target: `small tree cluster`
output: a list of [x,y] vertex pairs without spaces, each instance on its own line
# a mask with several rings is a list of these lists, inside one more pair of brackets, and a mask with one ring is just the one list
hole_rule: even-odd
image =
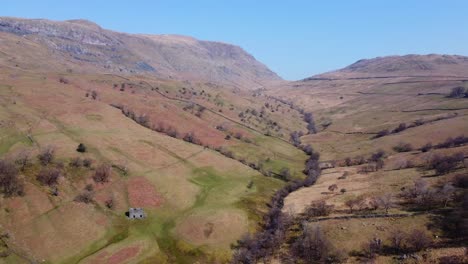
[[278,242],[282,240],[277,238],[284,236],[284,232],[288,222],[288,218],[283,214],[281,210],[283,206],[285,197],[294,191],[306,186],[310,186],[315,183],[319,176],[321,171],[318,164],[319,154],[312,150],[312,153],[306,163],[306,167],[304,171],[306,178],[302,181],[295,181],[291,182],[277,191],[273,196],[269,204],[270,209],[264,217],[263,231],[258,233],[253,237],[248,237],[243,239],[238,242],[238,245],[233,257],[233,263],[255,263],[255,261],[266,256],[271,253],[272,249],[279,246]]
[[432,239],[424,230],[416,229],[409,233],[406,233],[400,230],[396,230],[390,233],[388,239],[390,243],[389,246],[392,251],[396,253],[402,253],[417,252],[427,248],[432,244]]
[[175,128],[171,126],[166,126],[164,123],[160,122],[152,129],[158,132],[163,133],[171,137],[176,138],[179,136],[179,133],[176,128]]
[[303,224],[302,234],[294,243],[291,248],[292,254],[290,255],[296,256],[303,260],[306,263],[339,263],[343,261],[346,257],[343,252],[338,250],[334,247],[326,236],[323,231],[319,225],[311,225]]
[[387,214],[389,209],[394,207],[395,205],[394,199],[392,195],[389,193],[388,193],[380,196],[378,196],[373,198],[369,203],[371,205],[371,209],[377,210],[376,209],[380,208],[384,209]]
[[461,135],[454,138],[450,137],[445,140],[445,141],[434,146],[434,148],[438,149],[439,148],[449,148],[461,146],[468,143],[468,137],[464,136],[465,135]]
[[455,170],[461,162],[463,162],[464,158],[464,154],[462,153],[457,153],[455,154],[446,156],[436,155],[432,156],[432,157],[426,164],[426,169],[434,169],[437,174],[440,175],[446,174],[451,172]]
[[401,195],[408,203],[412,203],[422,208],[429,208],[434,207],[438,205],[446,206],[453,197],[454,193],[454,187],[449,183],[444,184],[442,187],[438,188],[432,187],[423,179],[419,179],[414,182],[414,186],[403,189]]

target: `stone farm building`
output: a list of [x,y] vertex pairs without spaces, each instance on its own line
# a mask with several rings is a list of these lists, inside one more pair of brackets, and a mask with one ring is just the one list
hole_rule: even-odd
[[146,215],[142,208],[130,208],[129,211],[128,217],[131,219],[142,219],[146,217]]

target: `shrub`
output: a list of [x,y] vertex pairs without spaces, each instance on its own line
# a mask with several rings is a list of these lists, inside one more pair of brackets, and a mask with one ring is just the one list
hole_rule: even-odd
[[70,166],[78,168],[83,166],[83,161],[80,157],[76,157],[72,159],[69,164],[70,164]]
[[374,237],[367,242],[362,245],[362,249],[364,254],[366,257],[371,259],[376,257],[376,255],[380,253],[382,250],[383,244],[381,239]]
[[468,188],[468,174],[464,173],[465,174],[458,174],[454,176],[453,181],[454,186],[458,187],[459,188]]
[[24,195],[24,186],[22,182],[18,178],[18,171],[14,165],[9,162],[0,159],[0,192],[6,197],[10,197],[18,195]]
[[109,209],[113,209],[115,205],[114,204],[114,200],[111,198],[107,199],[105,202],[105,206]]
[[96,100],[98,96],[98,94],[94,89],[91,93],[91,95],[92,99]]
[[333,192],[338,189],[338,186],[335,184],[333,184],[329,186],[328,189],[329,191]]
[[370,161],[374,161],[375,162],[381,159],[385,156],[385,151],[381,150],[377,150],[376,152],[372,153],[370,160]]
[[426,152],[432,149],[432,144],[430,143],[425,144],[422,148],[421,146],[421,151],[424,152]]
[[183,139],[184,141],[195,144],[199,144],[199,142],[194,133],[192,132],[188,133],[183,137]]
[[86,146],[82,143],[80,143],[77,148],[76,151],[82,153],[86,152]]
[[88,191],[84,191],[75,197],[74,200],[76,202],[80,202],[85,203],[87,204],[92,202],[93,200],[93,193]]
[[55,156],[55,148],[52,146],[48,146],[42,150],[38,156],[38,158],[41,164],[45,166],[53,162],[53,160]]
[[391,132],[394,133],[398,133],[407,129],[407,127],[405,123],[400,123],[397,128],[396,128]]
[[450,98],[457,98],[465,96],[465,88],[460,86],[458,87],[456,87],[452,88],[452,89],[449,95],[447,96]]
[[378,138],[383,137],[391,133],[389,131],[388,129],[384,129],[384,130],[379,131],[374,138]]
[[426,166],[427,169],[433,169],[435,170],[437,174],[441,175],[446,174],[454,170],[458,167],[458,164],[464,160],[464,154],[462,153],[456,153],[456,154],[449,156],[443,156],[435,155],[431,158]]
[[393,149],[394,150],[397,152],[405,152],[412,151],[413,149],[412,145],[408,143],[405,143],[401,142],[399,143],[397,144],[399,145],[394,146]]
[[36,178],[41,184],[49,186],[53,186],[57,184],[58,183],[58,179],[61,175],[61,174],[60,170],[53,168],[54,169],[49,169],[43,168],[39,173]]
[[302,149],[306,154],[310,156],[311,155],[313,154],[313,149],[311,145],[309,144],[304,146],[303,145]]
[[348,166],[352,166],[353,164],[352,159],[349,157],[348,156],[345,160],[345,165]]
[[97,168],[96,169],[95,173],[93,176],[93,180],[97,183],[103,183],[108,182],[112,171],[110,166],[106,164],[102,164]]
[[289,168],[282,168],[278,175],[280,179],[284,180],[285,181],[289,181],[291,178],[291,174]]
[[296,255],[302,258],[306,263],[310,263],[325,262],[329,254],[332,250],[332,246],[319,225],[310,226],[304,225],[303,229],[302,234],[292,246],[293,255]]
[[94,161],[88,158],[85,158],[83,161],[83,166],[89,168],[90,168],[93,162]]

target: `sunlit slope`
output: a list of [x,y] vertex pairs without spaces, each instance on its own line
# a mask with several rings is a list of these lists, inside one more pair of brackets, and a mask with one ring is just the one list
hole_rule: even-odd
[[[3,157],[12,157],[24,150],[31,150],[35,154],[47,146],[54,146],[57,152],[55,164],[63,163],[64,169],[58,185],[59,196],[51,196],[49,188],[41,185],[35,179],[40,167],[37,163],[22,173],[26,183],[25,196],[3,199],[4,208],[1,219],[2,229],[9,234],[8,246],[16,253],[7,258],[13,262],[20,256],[27,260],[43,260],[68,263],[80,261],[93,263],[115,258],[134,261],[148,259],[189,262],[193,259],[201,258],[228,259],[230,254],[230,244],[247,232],[256,228],[258,219],[257,210],[264,211],[264,203],[276,188],[283,184],[280,180],[264,176],[237,160],[223,156],[213,149],[217,143],[210,134],[203,136],[202,128],[221,134],[213,127],[221,121],[252,139],[251,144],[235,139],[227,145],[235,151],[239,147],[245,150],[246,159],[255,162],[267,160],[265,167],[278,170],[285,166],[290,167],[296,177],[301,177],[300,168],[305,158],[303,153],[282,140],[267,136],[217,115],[196,117],[183,110],[184,104],[161,96],[141,80],[123,82],[120,77],[92,75],[60,75],[52,74],[46,75],[20,71],[3,70],[1,77],[1,133],[0,150]],[[207,147],[192,144],[142,126],[111,105],[120,103],[158,120],[174,126],[184,133],[193,132],[207,142]],[[76,169],[67,164],[76,156],[94,159],[93,168],[101,163],[113,164],[111,181],[107,183],[92,183],[93,169]],[[141,221],[128,221],[124,214],[128,207],[143,207],[148,214],[148,218]],[[86,204],[73,201],[90,182],[94,185],[94,202]],[[87,153],[81,154],[75,151],[79,143],[87,145]],[[181,87],[174,84],[167,84],[169,95]],[[111,197],[115,203],[114,210],[106,208],[105,203]],[[121,83],[135,83],[133,87],[120,91]],[[88,94],[95,90],[98,95],[95,100]],[[246,103],[238,103],[240,109]],[[225,133],[218,140],[224,140]]]

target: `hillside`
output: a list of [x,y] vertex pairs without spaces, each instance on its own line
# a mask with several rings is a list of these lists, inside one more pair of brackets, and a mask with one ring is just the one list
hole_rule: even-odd
[[413,55],[397,56],[379,57],[371,59],[366,59],[360,60],[344,68],[339,70],[321,74],[305,79],[305,80],[325,78],[337,79],[338,78],[346,78],[389,77],[395,77],[399,76],[404,77],[431,76],[468,77],[468,57],[453,55],[447,55],[431,54],[429,55]]
[[[450,263],[447,259],[454,259],[454,263],[463,263],[468,234],[461,230],[466,229],[466,199],[467,195],[466,186],[458,180],[468,177],[468,95],[453,93],[454,90],[468,90],[468,67],[466,57],[439,55],[418,56],[410,55],[399,57],[386,57],[360,61],[343,69],[268,89],[265,94],[281,98],[297,107],[313,113],[318,132],[300,137],[301,144],[310,144],[319,152],[324,168],[320,177],[314,185],[294,191],[285,198],[283,212],[294,216],[293,222],[288,225],[285,231],[285,241],[301,241],[307,232],[319,232],[332,246],[327,249],[327,256],[340,259],[346,259],[347,263],[362,263],[368,261],[379,263],[412,263],[413,259],[431,263]],[[294,243],[284,242],[277,250],[277,260],[286,263],[294,258]],[[410,244],[415,240],[425,241],[423,254],[418,247]],[[445,193],[450,205],[439,202]],[[394,245],[395,236],[399,236],[401,244]],[[303,236],[298,235],[298,230],[303,230]],[[411,254],[410,259],[405,258],[404,254]]]
[[[413,263],[421,260],[430,263],[449,263],[445,257],[466,260],[466,191],[468,144],[468,65],[466,57],[442,55],[416,55],[385,57],[360,61],[343,69],[294,82],[285,82],[240,48],[229,44],[196,40],[187,36],[131,34],[109,31],[87,20],[54,21],[0,18],[0,263],[329,263]],[[128,219],[129,208],[144,208],[145,219]],[[395,246],[396,233],[402,240]]]
[[[189,37],[173,35],[149,35],[120,33],[104,29],[92,22],[83,20],[55,21],[40,19],[32,20],[0,17],[0,32],[10,33],[1,35],[2,43],[13,41],[11,49],[3,51],[3,56],[13,57],[17,54],[36,52],[55,60],[52,65],[41,65],[40,70],[49,70],[68,69],[86,73],[93,72],[101,72],[125,74],[149,74],[156,77],[206,81],[230,85],[242,88],[252,89],[281,79],[274,73],[241,48],[237,46],[218,42],[202,41]],[[15,65],[27,63],[29,61],[16,58],[10,61]],[[9,34],[14,34],[18,38],[13,38]],[[20,50],[27,47],[28,51]]]

